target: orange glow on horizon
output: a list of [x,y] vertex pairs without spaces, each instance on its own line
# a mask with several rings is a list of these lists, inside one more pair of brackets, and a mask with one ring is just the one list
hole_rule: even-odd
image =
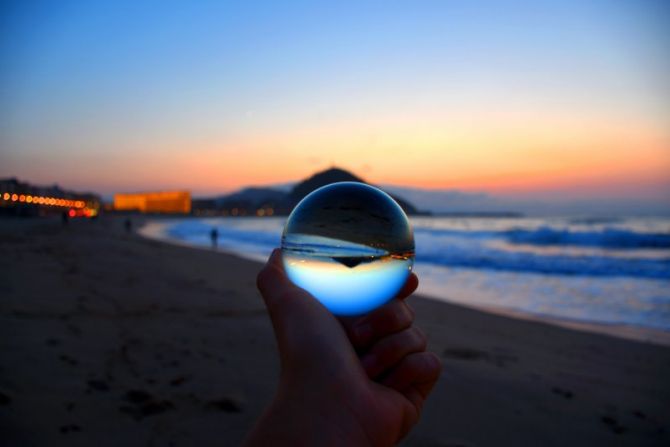
[[[104,155],[87,169],[73,173],[72,187],[110,192],[129,190],[189,190],[198,195],[221,194],[247,186],[259,186],[298,181],[333,166],[341,167],[374,184],[403,186],[427,189],[451,189],[499,194],[525,194],[540,191],[571,190],[579,197],[591,190],[629,196],[646,196],[646,192],[669,187],[670,177],[670,132],[654,120],[629,120],[624,111],[610,116],[579,113],[570,110],[538,113],[512,109],[507,110],[435,114],[431,116],[410,113],[365,120],[342,120],[311,127],[276,130],[263,135],[244,135],[228,139],[217,138],[148,144],[134,151],[132,164],[119,152]],[[75,203],[75,207],[82,208],[84,203]]]
[[[374,184],[391,184],[430,189],[453,189],[510,194],[593,185],[623,189],[640,184],[668,185],[670,174],[670,132],[652,122],[627,121],[625,116],[583,116],[566,112],[540,115],[512,111],[507,115],[502,111],[482,115],[481,123],[473,116],[437,116],[423,121],[405,116],[398,119],[363,122],[341,122],[314,128],[279,132],[261,137],[256,136],[229,142],[209,141],[196,142],[187,150],[179,144],[169,145],[158,166],[148,152],[141,156],[156,167],[150,179],[143,170],[130,178],[146,179],[136,187],[185,187],[195,191],[224,192],[251,185],[263,185],[301,180],[315,172],[334,166],[342,167]],[[138,171],[145,163],[137,163]],[[179,186],[173,183],[179,177]]]

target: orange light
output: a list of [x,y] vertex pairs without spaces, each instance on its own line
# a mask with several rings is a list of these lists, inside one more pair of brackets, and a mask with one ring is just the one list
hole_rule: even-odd
[[25,195],[21,194],[20,196],[19,194],[19,202],[25,202]]
[[71,208],[68,212],[68,216],[71,217],[75,217],[76,213],[76,211],[72,209]]
[[3,199],[7,201],[8,200],[10,199],[10,195],[9,193],[5,193],[4,192]]
[[28,203],[32,203],[33,199],[33,197],[29,195],[27,196],[26,197],[26,202]]
[[13,194],[11,197],[12,202],[13,201],[17,201],[18,200],[18,196],[17,194]]
[[75,206],[78,208],[83,208],[84,206],[84,202],[82,201],[76,201]]

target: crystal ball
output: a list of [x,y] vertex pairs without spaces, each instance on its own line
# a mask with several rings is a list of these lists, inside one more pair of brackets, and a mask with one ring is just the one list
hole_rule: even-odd
[[403,286],[413,267],[414,257],[414,241],[412,229],[406,214],[393,198],[379,189],[363,183],[353,182],[340,182],[324,186],[307,195],[291,212],[284,228],[282,238],[282,257],[285,270],[289,278],[293,283],[309,292],[335,315],[359,315],[364,314],[382,305],[394,297]]

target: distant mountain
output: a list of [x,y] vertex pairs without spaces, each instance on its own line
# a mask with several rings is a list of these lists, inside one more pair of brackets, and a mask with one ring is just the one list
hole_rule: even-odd
[[[282,214],[290,212],[300,200],[313,191],[321,187],[332,183],[349,181],[354,182],[367,183],[362,179],[347,171],[339,168],[332,168],[317,173],[305,180],[297,184],[288,195],[285,200],[281,205],[279,210]],[[393,195],[392,196],[404,210],[408,214],[412,215],[419,214],[419,211],[411,204],[405,200]]]
[[349,181],[365,183],[365,181],[351,173],[345,170],[338,168],[332,168],[327,170],[319,172],[304,180],[295,185],[289,194],[290,201],[296,204],[307,195],[313,191],[321,187],[332,183]]
[[[594,198],[575,199],[571,196],[562,197],[555,195],[528,197],[501,196],[480,192],[469,192],[454,190],[423,189],[382,184],[381,188],[392,196],[410,215],[423,213],[444,216],[515,217],[520,215],[535,216],[571,216],[584,217],[641,216],[670,216],[670,201],[653,199],[646,200]],[[345,170],[337,168],[332,168],[315,174],[300,182],[279,184],[268,187],[248,187],[231,194],[218,197],[194,199],[192,203],[193,213],[197,215],[287,215],[303,197],[319,187],[335,182],[344,181],[366,181]]]
[[[248,187],[230,194],[214,198],[193,200],[192,207],[195,215],[210,215],[214,214],[231,215],[288,215],[298,202],[308,194],[321,187],[333,183],[347,181],[366,183],[364,180],[345,170],[337,168],[333,168],[319,172],[304,180],[295,184],[289,191],[265,187]],[[419,214],[417,208],[407,201],[395,195],[391,194],[407,214],[414,215]]]

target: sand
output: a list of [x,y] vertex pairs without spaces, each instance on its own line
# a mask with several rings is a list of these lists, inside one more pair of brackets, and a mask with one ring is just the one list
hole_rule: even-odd
[[[279,369],[271,326],[254,284],[260,264],[223,253],[176,246],[125,233],[122,219],[107,217],[92,221],[73,221],[64,228],[58,219],[0,219],[0,444],[9,446],[56,445],[106,446],[237,445],[273,394]],[[670,441],[670,347],[563,328],[545,323],[500,316],[419,297],[411,297],[419,325],[429,335],[431,349],[443,358],[444,372],[424,410],[423,419],[403,445],[450,446],[668,445]]]

